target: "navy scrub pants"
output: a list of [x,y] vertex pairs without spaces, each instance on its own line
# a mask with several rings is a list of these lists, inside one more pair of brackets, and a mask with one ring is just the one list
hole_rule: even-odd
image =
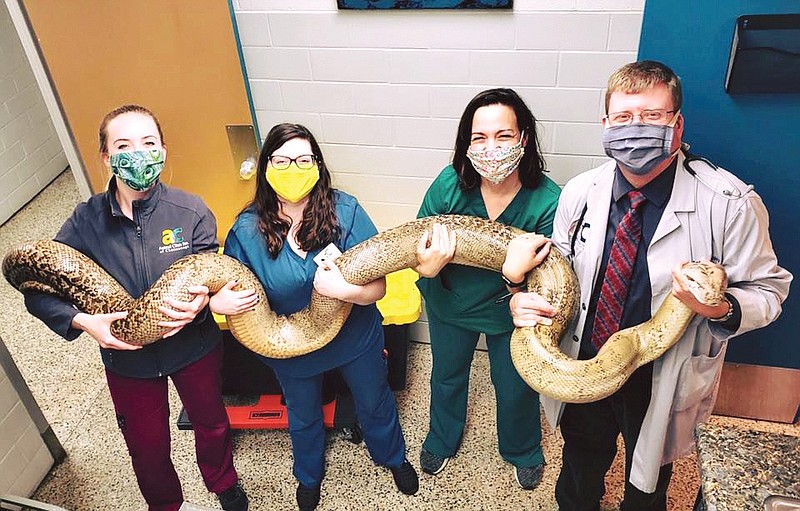
[[[405,443],[400,424],[395,398],[388,385],[386,364],[380,343],[376,344],[352,361],[338,367],[353,396],[356,412],[369,453],[375,464],[392,468],[399,467],[405,459]],[[325,435],[322,408],[322,391],[323,373],[307,377],[298,377],[276,372],[282,388],[288,412],[289,426],[294,461],[293,474],[299,482],[308,487],[316,487],[320,485],[324,476],[324,463]]]
[[[459,449],[466,422],[469,380],[471,364],[480,333],[445,323],[428,311],[433,366],[431,376],[430,428],[422,448],[441,457],[452,457]],[[539,395],[522,380],[512,363],[510,351],[510,332],[486,336],[489,355],[491,380],[494,387],[497,409],[496,414],[499,452],[503,459],[518,467],[532,467],[543,463],[544,459],[541,447],[541,431]]]
[[[140,489],[151,511],[177,511],[183,502],[181,484],[170,456],[170,433],[167,377],[143,379],[125,377],[105,371],[119,426],[126,442]],[[197,463],[207,489],[216,494],[228,489],[238,482],[238,476],[233,464],[231,435],[228,417],[222,400],[221,389],[222,343],[196,362],[170,375],[193,426]]]

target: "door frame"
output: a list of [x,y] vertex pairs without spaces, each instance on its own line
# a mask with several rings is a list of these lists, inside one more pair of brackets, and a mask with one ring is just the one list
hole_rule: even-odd
[[[62,106],[43,58],[41,49],[33,35],[33,30],[28,16],[22,4],[22,0],[5,0],[12,22],[21,42],[23,49],[32,69],[37,84],[43,96],[44,101],[81,196],[86,201],[92,194],[87,172],[80,157],[74,137],[65,117]],[[244,58],[232,0],[227,0],[230,17],[252,123],[254,128],[257,142],[260,146],[261,138],[250,85]]]
[[33,32],[27,15],[19,0],[5,0],[11,18],[33,72],[35,78],[54,126],[55,131],[62,146],[64,153],[76,182],[79,192],[84,199],[88,199],[92,194],[86,171],[80,157],[71,131],[64,116],[60,101],[56,94],[48,71],[44,63],[39,46],[33,36]]

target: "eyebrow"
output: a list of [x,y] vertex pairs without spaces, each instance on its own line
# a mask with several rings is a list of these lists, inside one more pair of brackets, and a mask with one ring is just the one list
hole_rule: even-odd
[[[518,131],[512,128],[505,128],[499,130],[494,133],[497,134],[501,134],[507,132],[511,132],[512,134],[517,132]],[[476,132],[471,132],[471,136],[478,135],[484,135],[487,133],[480,131],[474,131]]]
[[[125,138],[118,138],[120,139],[116,139],[111,143],[115,144],[121,142],[131,142],[131,139]],[[157,136],[153,134],[154,135],[147,135],[143,137],[142,136],[142,140],[152,139],[156,139],[157,141],[158,137]]]

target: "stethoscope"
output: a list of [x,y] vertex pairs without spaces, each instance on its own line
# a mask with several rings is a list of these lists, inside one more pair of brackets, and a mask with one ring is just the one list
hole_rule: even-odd
[[723,172],[719,172],[720,175],[728,184],[731,188],[719,191],[704,180],[692,169],[691,164],[693,162],[699,161],[704,163],[714,170],[719,171],[719,167],[705,157],[695,155],[690,152],[690,144],[683,142],[680,149],[684,155],[683,168],[701,183],[713,192],[729,200],[733,200],[741,198],[754,189],[754,185],[747,185],[747,189],[742,193],[732,180]]
[[[754,190],[753,184],[747,185],[745,192],[740,191],[734,182],[724,172],[720,172],[719,167],[705,157],[695,155],[690,152],[690,144],[683,142],[679,150],[683,152],[684,156],[683,166],[686,171],[713,192],[728,200],[732,200],[741,199],[750,192]],[[728,183],[729,187],[720,191],[702,178],[698,174],[692,167],[691,164],[698,161],[704,163],[714,170]],[[584,230],[590,227],[590,224],[584,220],[588,207],[588,202],[583,208],[570,239],[570,251],[571,255],[575,255],[575,245],[578,238],[585,243]]]

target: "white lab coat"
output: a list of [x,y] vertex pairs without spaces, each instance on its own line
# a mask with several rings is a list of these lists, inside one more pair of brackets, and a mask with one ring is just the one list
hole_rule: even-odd
[[[716,170],[702,161],[692,161],[691,166],[708,187],[683,168],[684,155],[680,152],[673,190],[648,249],[647,259],[653,296],[651,302],[652,312],[656,311],[672,288],[671,270],[679,263],[692,260],[719,260],[728,274],[728,292],[737,299],[742,311],[741,327],[733,334],[697,315],[677,343],[654,363],[651,400],[635,448],[629,482],[646,493],[655,491],[659,468],[687,453],[694,447],[694,427],[710,415],[715,399],[728,338],[766,325],[778,318],[793,276],[778,265],[768,232],[768,214],[760,197],[735,176],[722,169]],[[561,349],[571,357],[577,358],[593,284],[596,280],[603,252],[616,164],[612,161],[569,180],[563,191],[556,214],[553,237],[554,245],[570,259],[581,286],[579,313],[562,340]],[[544,410],[552,428],[560,421],[564,403],[542,396]],[[579,230],[573,254],[570,246],[571,232]],[[736,198],[725,198],[722,190],[730,190]],[[585,205],[586,211],[580,226],[576,225]]]

